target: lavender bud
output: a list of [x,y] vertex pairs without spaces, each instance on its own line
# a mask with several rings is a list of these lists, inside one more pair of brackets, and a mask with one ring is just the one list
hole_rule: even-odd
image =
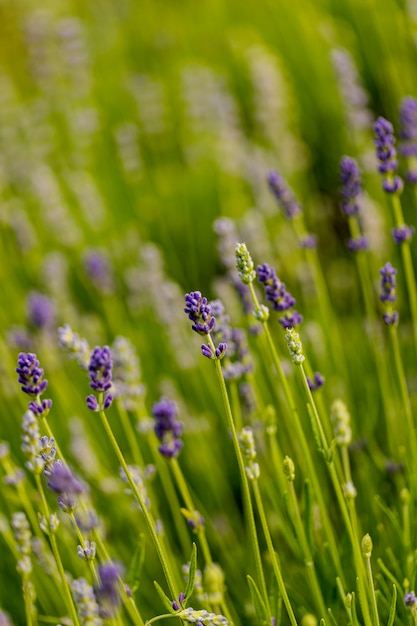
[[352,158],[346,156],[342,158],[340,165],[340,180],[342,185],[340,192],[342,197],[341,208],[344,214],[348,216],[358,215],[360,207],[358,200],[362,192],[362,186],[360,172],[357,162]]
[[277,172],[271,172],[268,176],[268,183],[271,190],[282,209],[286,218],[290,220],[292,219],[301,213],[301,208],[293,193],[282,176]]
[[211,313],[211,307],[206,297],[203,297],[200,291],[196,291],[185,294],[185,300],[186,306],[183,311],[188,315],[189,319],[193,322],[192,329],[200,335],[207,335],[214,329],[216,322],[216,318]]
[[168,458],[177,457],[182,448],[183,443],[180,438],[183,426],[181,422],[177,420],[178,409],[175,403],[163,397],[159,402],[154,404],[152,408],[152,413],[155,419],[155,425],[154,430],[157,437],[162,443],[158,449],[161,454]]
[[412,226],[403,225],[393,229],[391,232],[395,244],[400,245],[406,241],[411,240],[415,232],[415,228]]

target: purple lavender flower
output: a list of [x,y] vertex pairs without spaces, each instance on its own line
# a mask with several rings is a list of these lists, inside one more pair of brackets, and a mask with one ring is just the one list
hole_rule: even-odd
[[[90,387],[98,393],[104,393],[103,409],[110,408],[113,398],[112,394],[107,392],[112,388],[112,360],[110,348],[107,346],[102,347],[96,346],[93,351],[90,358],[90,363],[88,368],[90,380]],[[100,409],[99,404],[94,395],[89,395],[86,400],[89,409],[95,411]]]
[[96,288],[103,293],[110,294],[114,291],[114,279],[111,265],[104,251],[97,249],[85,251],[83,258],[84,268],[89,278]]
[[95,595],[100,607],[99,610],[101,617],[108,618],[114,616],[121,603],[119,580],[122,572],[122,569],[120,565],[114,562],[110,562],[99,565],[99,577],[100,583],[95,589]]
[[348,248],[351,252],[356,252],[366,250],[368,249],[369,245],[368,239],[364,236],[360,236],[358,237],[349,239],[346,244]]
[[216,318],[211,313],[211,307],[206,297],[203,297],[200,291],[196,291],[185,294],[185,301],[186,305],[184,312],[188,314],[189,319],[193,322],[192,329],[200,335],[207,335],[214,329],[216,322]]
[[290,220],[292,219],[302,212],[302,210],[292,191],[289,187],[284,179],[277,171],[273,172],[270,172],[267,179],[270,188],[282,209],[286,218]]
[[22,391],[35,398],[42,394],[45,390],[48,384],[48,381],[43,379],[44,370],[41,368],[38,360],[36,354],[32,353],[25,353],[21,352],[18,357],[18,366],[15,371],[19,374],[18,382],[22,384]]
[[381,291],[380,300],[385,304],[385,310],[383,313],[383,320],[386,325],[396,325],[398,322],[398,312],[392,310],[392,303],[394,303],[396,298],[396,277],[397,271],[388,261],[384,267],[380,269],[381,281]]
[[390,264],[392,263],[387,262],[384,267],[380,269],[381,281],[381,291],[380,300],[385,303],[386,302],[394,302],[396,298],[396,292],[395,294],[396,284],[396,278],[397,270]]
[[400,139],[399,150],[400,154],[407,157],[417,156],[417,100],[413,97],[409,96],[402,99],[400,106],[400,130],[399,135]]
[[404,599],[405,605],[408,607],[412,607],[416,605],[417,603],[417,598],[414,591],[411,591],[406,594],[405,593]]
[[27,308],[27,315],[29,323],[33,326],[39,329],[44,329],[53,326],[55,319],[55,311],[51,298],[36,291],[29,292],[26,302]]
[[394,176],[394,173],[397,169],[398,165],[396,151],[394,146],[395,142],[393,131],[393,127],[391,123],[383,117],[379,117],[374,125],[375,137],[374,141],[376,146],[377,157],[379,161],[378,169],[380,173],[384,174],[383,189],[388,193],[398,193],[402,190],[403,184],[402,179],[398,176]]
[[411,240],[415,232],[415,228],[412,226],[403,225],[392,229],[391,233],[394,240],[395,244],[399,245],[407,241]]
[[45,475],[48,479],[47,486],[54,492],[59,494],[58,501],[59,507],[66,512],[70,512],[75,508],[77,501],[77,496],[83,493],[84,489],[82,484],[75,478],[67,467],[61,461],[57,461],[49,468],[45,468]]
[[168,458],[177,457],[182,448],[183,443],[180,437],[182,433],[183,426],[181,422],[177,420],[178,411],[175,403],[163,397],[159,402],[155,403],[152,408],[152,413],[156,421],[154,430],[157,437],[162,442],[158,449],[161,454]]
[[340,192],[342,197],[341,208],[344,214],[348,216],[357,215],[360,208],[358,200],[360,195],[362,194],[362,186],[360,172],[357,162],[352,158],[345,156],[341,159],[340,168],[340,174],[341,188]]
[[274,269],[266,263],[257,267],[258,279],[264,286],[267,300],[271,302],[274,310],[280,312],[285,312],[283,316],[278,319],[279,323],[285,328],[293,327],[302,322],[302,317],[297,311],[287,312],[297,303],[291,294],[287,291],[284,283],[279,280]]
[[299,240],[299,244],[302,249],[311,249],[313,250],[317,248],[317,236],[313,234],[309,233],[305,235]]
[[324,377],[319,373],[321,372],[315,372],[314,375],[314,380],[307,376],[306,378],[310,390],[313,392],[315,391],[324,385],[325,381]]
[[217,347],[213,350],[210,344],[205,345],[204,343],[201,348],[202,355],[210,359],[222,359],[226,353],[227,345],[225,342],[220,342]]

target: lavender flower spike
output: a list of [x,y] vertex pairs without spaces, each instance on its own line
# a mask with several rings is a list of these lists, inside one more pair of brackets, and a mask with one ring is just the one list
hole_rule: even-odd
[[182,448],[183,443],[180,437],[182,433],[182,423],[177,420],[178,411],[175,403],[163,397],[159,402],[154,404],[152,408],[152,413],[155,419],[155,425],[154,430],[157,437],[162,443],[158,449],[161,454],[168,458],[177,457]]
[[[110,407],[113,398],[112,394],[108,393],[112,386],[112,360],[110,348],[107,346],[102,347],[96,346],[91,354],[89,367],[90,387],[100,394],[104,394],[103,408],[106,409]],[[90,410],[99,410],[99,406],[94,396],[91,395],[87,397],[87,405]]]
[[67,467],[59,461],[55,462],[51,468],[45,468],[45,475],[48,479],[47,486],[53,491],[59,495],[58,500],[59,507],[65,512],[69,512],[73,511],[77,503],[77,498],[75,498],[84,492],[83,485],[75,478]]
[[375,137],[374,141],[376,146],[377,157],[379,161],[378,169],[380,173],[384,174],[383,189],[388,193],[398,193],[402,191],[403,184],[402,179],[398,176],[394,176],[394,172],[396,171],[398,166],[396,150],[394,146],[395,141],[392,124],[383,117],[379,117],[374,125]]
[[43,379],[44,370],[40,366],[39,361],[35,353],[25,353],[21,352],[18,357],[18,367],[16,368],[16,372],[19,376],[18,381],[22,386],[22,391],[32,397],[37,398],[44,392],[48,385],[48,381]]
[[400,130],[399,135],[400,139],[399,150],[400,154],[407,157],[417,157],[417,100],[413,97],[409,96],[402,99],[400,106]]
[[386,325],[396,325],[398,322],[398,312],[393,310],[392,309],[392,303],[394,303],[396,298],[396,277],[397,271],[388,261],[384,267],[380,269],[381,281],[381,291],[380,300],[384,303],[385,309],[383,313],[383,319]]
[[110,562],[99,565],[99,577],[100,581],[99,586],[95,589],[95,593],[99,606],[99,611],[101,617],[108,618],[113,617],[121,603],[120,588],[119,578],[122,573],[121,567],[116,563]]
[[207,335],[215,328],[216,318],[211,313],[211,307],[206,297],[203,297],[200,291],[196,291],[185,294],[185,305],[184,312],[188,315],[189,319],[193,322],[192,329],[200,335]]
[[360,208],[358,200],[362,192],[362,186],[360,172],[358,165],[355,159],[347,156],[344,156],[341,161],[340,166],[340,174],[341,188],[340,192],[342,197],[341,208],[344,214],[348,216],[357,215]]
[[270,188],[282,209],[287,219],[292,219],[302,212],[301,208],[292,191],[289,187],[284,179],[277,171],[273,172],[269,172],[267,180]]

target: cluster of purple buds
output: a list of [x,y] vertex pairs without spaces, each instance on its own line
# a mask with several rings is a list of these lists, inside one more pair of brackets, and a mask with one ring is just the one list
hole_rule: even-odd
[[417,598],[414,591],[409,591],[411,592],[406,593],[404,597],[404,602],[406,607],[414,608],[417,604]]
[[367,250],[369,246],[369,243],[367,237],[363,236],[359,236],[355,238],[350,238],[346,243],[348,249],[352,252],[357,252],[365,250]]
[[296,198],[284,179],[278,172],[274,171],[269,173],[267,178],[269,186],[276,199],[284,212],[286,218],[290,220],[292,219],[302,212],[302,210]]
[[182,592],[179,593],[178,600],[176,600],[172,601],[172,607],[174,611],[178,611],[182,608],[182,603],[184,602],[185,598],[185,594]]
[[[192,329],[199,334],[209,336],[211,332],[215,329],[216,323],[216,318],[212,313],[212,307],[208,302],[207,298],[202,296],[201,291],[195,291],[185,294],[185,306],[184,311],[192,322]],[[216,348],[209,340],[209,344],[201,346],[202,355],[212,359],[222,359],[225,353],[227,348],[226,342],[220,342]]]
[[44,474],[48,480],[47,484],[48,488],[59,495],[58,500],[59,507],[65,512],[71,512],[75,509],[77,502],[77,497],[83,493],[84,489],[80,481],[76,479],[68,468],[60,461],[56,461],[53,465],[45,468]]
[[358,215],[360,209],[359,198],[362,193],[362,185],[360,171],[356,160],[345,155],[340,162],[340,178],[341,186],[340,193],[342,197],[341,204],[340,203],[341,209],[346,216]]
[[393,325],[398,323],[398,312],[392,310],[392,305],[395,301],[396,297],[396,278],[397,270],[388,261],[384,267],[380,269],[381,281],[381,288],[380,301],[384,304],[386,309],[383,314],[383,318],[386,325]]
[[[399,153],[404,156],[414,160],[417,156],[417,100],[412,97],[406,97],[401,101],[400,108],[400,130],[399,134],[400,140],[399,149]],[[417,171],[415,168],[407,170],[406,177],[407,181],[411,183],[417,183]]]
[[121,603],[120,586],[120,582],[119,580],[122,573],[122,569],[120,565],[114,562],[104,563],[99,565],[99,583],[95,590],[95,594],[99,607],[99,612],[101,617],[106,618],[114,617]]
[[29,293],[26,301],[27,311],[27,317],[30,324],[37,329],[44,329],[51,328],[55,321],[55,310],[51,299],[47,296],[35,291]]
[[296,310],[289,311],[295,306],[296,302],[292,295],[287,291],[284,283],[279,280],[274,269],[266,263],[262,265],[258,265],[257,269],[258,279],[260,283],[264,285],[267,300],[272,303],[273,309],[278,312],[284,312],[283,316],[279,317],[278,321],[284,329],[292,328],[301,323],[303,318]]
[[393,132],[393,127],[391,123],[383,117],[379,117],[374,125],[376,151],[379,162],[378,169],[380,173],[384,174],[383,189],[388,193],[398,193],[402,191],[403,185],[403,181],[399,176],[395,176],[394,173],[397,170],[398,164],[395,146],[395,138]]
[[22,391],[34,399],[28,403],[29,408],[35,415],[44,417],[48,414],[53,402],[49,399],[41,400],[40,397],[46,389],[48,384],[47,380],[43,378],[44,371],[40,366],[39,361],[35,353],[27,353],[21,352],[18,357],[18,366],[15,371],[18,375],[18,381],[21,385]]
[[[109,391],[112,387],[112,360],[110,348],[107,346],[102,347],[96,346],[91,355],[88,369],[90,380],[90,387],[101,395],[104,394],[104,399],[102,408],[106,410],[112,405],[113,396]],[[86,398],[88,408],[93,411],[99,411],[101,408],[96,396],[92,394]]]
[[313,392],[317,390],[323,386],[325,382],[325,378],[318,372],[314,372],[314,379],[311,379],[311,378],[307,376],[306,378],[309,389]]
[[161,454],[168,458],[177,457],[182,449],[183,443],[180,438],[182,434],[183,426],[181,422],[177,420],[178,411],[175,403],[163,397],[159,402],[155,403],[152,408],[152,413],[156,421],[154,431],[159,440],[162,442],[158,449]]
[[391,232],[395,244],[400,245],[406,241],[410,241],[413,236],[415,232],[415,228],[413,226],[403,225],[393,229]]

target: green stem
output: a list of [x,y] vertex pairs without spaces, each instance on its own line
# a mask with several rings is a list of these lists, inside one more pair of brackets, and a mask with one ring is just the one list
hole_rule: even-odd
[[[190,512],[196,511],[192,498],[185,480],[180,466],[176,458],[172,458],[170,461],[170,465],[172,469],[176,483],[186,505]],[[200,542],[200,544],[206,564],[209,565],[213,562],[209,547],[205,533],[204,525],[201,525],[197,532]]]
[[371,591],[371,600],[372,598],[371,604],[374,626],[379,626],[380,622],[379,623],[379,618],[377,604],[375,591],[373,579],[371,566],[370,557],[366,556],[365,558],[366,564],[366,569],[369,587]]
[[[220,387],[226,415],[227,426],[230,431],[241,478],[242,489],[242,493],[245,510],[256,570],[262,593],[266,606],[269,607],[269,600],[263,570],[255,522],[248,481],[243,458],[235,426],[225,383],[223,376],[220,360],[216,358],[215,365]],[[210,335],[207,336],[214,353],[215,347]]]
[[[113,433],[104,411],[100,409],[99,413],[104,429],[120,464],[123,469],[131,489],[141,508],[147,527],[152,539],[162,567],[169,589],[170,594],[172,598],[177,598],[178,596],[174,579],[169,567],[168,560],[166,556],[162,545],[155,530],[155,523],[151,514],[148,510],[140,493],[132,477],[126,462]],[[102,398],[99,398],[99,402],[101,403]]]
[[[73,512],[71,511],[69,514],[71,522],[76,533],[79,542],[82,548],[85,549],[86,545],[84,537],[79,528],[77,523]],[[93,562],[90,558],[86,558],[87,564],[90,572],[92,583],[93,581],[94,586],[99,586],[99,581],[98,576]]]
[[253,489],[258,512],[263,530],[272,564],[273,570],[277,580],[279,589],[283,599],[290,621],[293,626],[297,626],[297,622],[286,589],[282,576],[281,570],[275,550],[272,541],[265,513],[259,487],[258,482],[255,478],[252,482]]
[[[67,607],[71,615],[74,626],[81,626],[79,620],[65,573],[55,536],[51,531],[49,537],[52,551],[57,567],[61,580],[64,595]],[[35,474],[35,478],[39,494],[41,499],[42,511],[45,518],[45,523],[49,526],[49,517],[50,519],[49,509],[43,489],[39,474]]]

